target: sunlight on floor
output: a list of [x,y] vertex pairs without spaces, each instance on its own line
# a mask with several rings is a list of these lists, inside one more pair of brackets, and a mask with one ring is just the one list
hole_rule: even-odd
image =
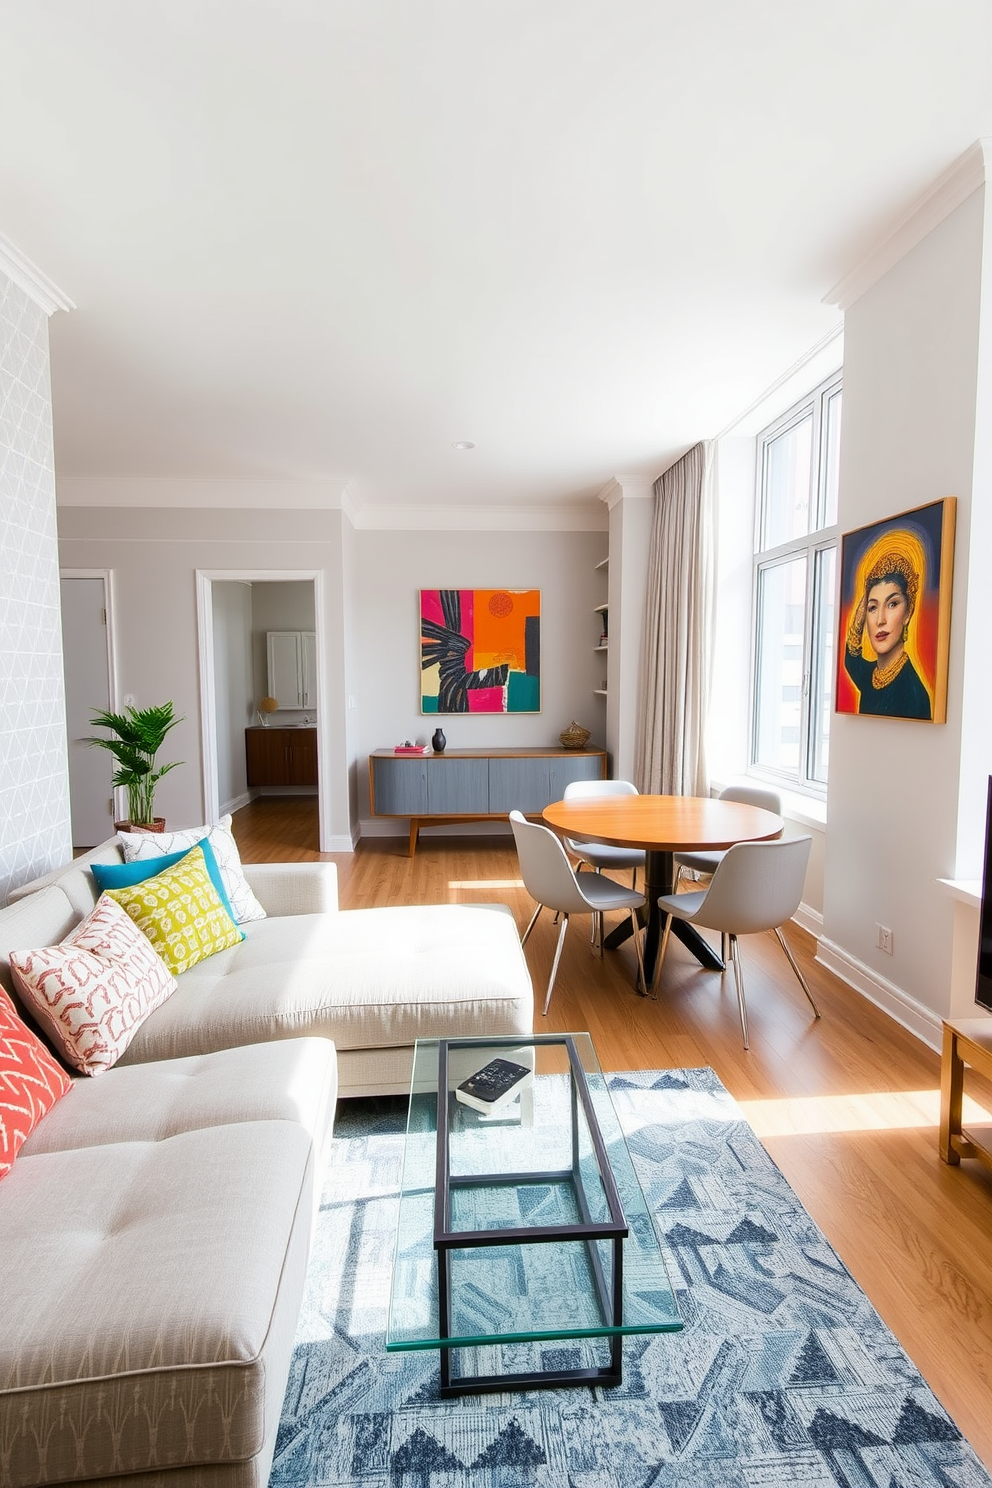
[[501,889],[522,889],[524,885],[522,879],[486,879],[488,880],[465,881],[448,881],[449,890],[478,890]]
[[[939,1088],[918,1091],[880,1092],[834,1096],[746,1100],[738,1103],[758,1137],[937,1127],[939,1119],[940,1097]],[[964,1101],[964,1122],[981,1123],[990,1120],[989,1114],[967,1096]]]

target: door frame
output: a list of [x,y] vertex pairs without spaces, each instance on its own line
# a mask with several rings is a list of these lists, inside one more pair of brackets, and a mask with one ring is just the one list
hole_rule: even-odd
[[216,722],[216,685],[214,667],[213,582],[312,582],[314,587],[316,664],[318,680],[317,730],[319,843],[321,852],[333,850],[326,845],[331,814],[329,772],[323,766],[322,742],[330,736],[327,724],[328,689],[321,669],[326,646],[324,604],[324,575],[321,569],[195,569],[197,613],[201,738],[202,785],[205,821],[217,820],[219,809]]
[[[107,655],[109,711],[119,712],[119,701],[115,630],[115,621],[113,569],[103,568],[59,567],[59,579],[94,579],[102,581],[104,594],[104,608],[106,616],[105,632]],[[115,820],[123,820],[127,811],[125,791],[120,787],[112,787]],[[63,639],[63,662],[64,666],[64,643]],[[61,632],[61,618],[60,614],[60,636]]]

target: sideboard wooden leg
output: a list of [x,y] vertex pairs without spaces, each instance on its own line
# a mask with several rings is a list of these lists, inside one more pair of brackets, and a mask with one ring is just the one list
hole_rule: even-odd
[[410,818],[410,825],[409,848],[409,856],[413,857],[416,851],[418,840],[420,823],[418,818]]
[[941,1077],[941,1103],[939,1137],[939,1151],[941,1159],[949,1165],[959,1165],[960,1156],[955,1146],[955,1138],[960,1138],[962,1131],[962,1115],[964,1064],[960,1053],[956,1031],[945,1022],[943,1034]]

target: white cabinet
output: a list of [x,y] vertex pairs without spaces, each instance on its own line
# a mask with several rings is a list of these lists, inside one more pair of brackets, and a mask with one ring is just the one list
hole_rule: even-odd
[[315,633],[294,631],[269,631],[267,637],[268,694],[277,700],[279,709],[315,709],[317,701]]

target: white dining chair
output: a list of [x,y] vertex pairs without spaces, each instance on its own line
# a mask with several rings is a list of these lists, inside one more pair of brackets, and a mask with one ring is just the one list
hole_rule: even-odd
[[647,991],[637,910],[643,908],[646,899],[640,891],[628,888],[610,877],[594,872],[576,873],[559,838],[549,828],[527,821],[520,811],[511,811],[509,817],[515,840],[521,875],[525,888],[538,905],[520,942],[525,945],[543,907],[553,909],[561,915],[561,923],[542,1013],[547,1014],[571,913],[598,915],[613,910],[626,910],[631,914],[640,987]]
[[[581,842],[576,839],[564,838],[565,846],[578,860],[578,868],[587,864],[597,872],[632,870],[631,887],[637,889],[637,869],[643,869],[645,861],[645,850],[602,843]],[[628,780],[575,780],[565,786],[563,800],[590,799],[634,795],[638,794],[637,788]],[[597,939],[602,955],[603,941],[603,920],[601,914],[591,920],[590,939]]]
[[[719,793],[718,799],[752,805],[779,815],[781,811],[781,801],[777,792],[764,788],[740,785],[727,787]],[[708,876],[714,873],[726,850],[689,852],[678,852],[673,855],[673,863],[676,870],[672,891],[677,892],[683,871],[692,871]]]
[[780,927],[793,916],[801,901],[812,838],[805,836],[767,842],[738,843],[725,851],[706,890],[661,896],[656,902],[667,918],[652,983],[652,995],[656,998],[674,918],[728,935],[738,997],[744,1048],[749,1048],[743,972],[737,937],[773,929],[817,1019],[821,1016],[808,986]]
[[[631,887],[636,889],[638,870],[644,867],[645,854],[642,849],[586,842],[565,838],[565,847],[579,859],[579,866],[585,863],[598,872],[605,870],[621,871],[630,869],[632,873]],[[628,780],[575,780],[565,785],[563,800],[589,799],[638,794],[637,788]]]

